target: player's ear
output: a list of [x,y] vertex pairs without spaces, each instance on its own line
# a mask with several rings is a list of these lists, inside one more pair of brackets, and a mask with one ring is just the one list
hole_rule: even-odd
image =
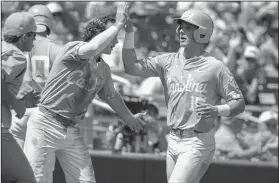
[[26,41],[27,37],[27,36],[28,35],[24,34],[19,37],[19,41],[17,41],[21,44],[22,44]]

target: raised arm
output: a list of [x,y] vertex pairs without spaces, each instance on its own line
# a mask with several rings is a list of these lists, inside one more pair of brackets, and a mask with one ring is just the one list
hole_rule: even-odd
[[230,71],[234,76],[236,73],[237,65],[236,54],[237,50],[241,43],[241,40],[240,33],[235,33],[235,34],[229,42],[229,49],[227,57],[227,61],[226,59],[225,64],[229,69]]
[[128,10],[130,3],[131,2],[122,2],[124,3],[119,3],[117,10],[116,19],[116,21],[114,25],[108,28],[108,29],[101,33],[96,36],[87,43],[81,46],[78,51],[78,54],[81,59],[88,59],[97,55],[99,55],[102,50],[117,36],[120,30],[125,24],[127,18]]
[[125,27],[125,36],[123,44],[122,52],[122,56],[125,72],[128,74],[136,76],[148,77],[157,76],[155,73],[148,69],[144,67],[144,62],[140,60],[137,60],[137,57],[134,46],[134,36],[133,25],[131,19],[128,19],[126,24]]

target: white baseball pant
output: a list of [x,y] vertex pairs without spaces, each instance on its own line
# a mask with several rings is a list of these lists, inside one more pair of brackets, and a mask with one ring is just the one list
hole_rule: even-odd
[[191,128],[183,135],[177,135],[171,132],[170,131],[168,146],[166,161],[167,161],[167,173],[168,183],[198,183],[207,170],[212,160],[214,154],[215,148],[214,130],[212,130],[207,133],[195,133]]
[[36,179],[38,183],[51,183],[53,180],[48,175],[54,171],[55,154],[65,174],[66,181],[69,183],[77,182],[84,183],[95,183],[95,177],[92,163],[90,155],[87,148],[84,143],[81,135],[77,126],[71,127],[66,128],[62,125],[55,119],[49,115],[41,112],[38,110],[32,113],[29,119],[27,126],[26,140],[25,142],[24,151],[27,157],[34,172]]

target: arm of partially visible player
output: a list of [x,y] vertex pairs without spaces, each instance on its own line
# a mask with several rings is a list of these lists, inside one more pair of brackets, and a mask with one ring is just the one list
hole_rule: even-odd
[[225,62],[225,65],[229,68],[230,72],[234,75],[236,74],[237,65],[236,54],[237,50],[239,47],[241,43],[241,40],[240,33],[235,33],[235,34],[231,40],[230,38],[229,45],[229,49],[227,59]]
[[143,129],[143,122],[137,118],[141,116],[134,116],[129,110],[126,106],[123,100],[123,99],[118,92],[116,92],[112,81],[110,69],[108,65],[105,65],[104,71],[105,75],[105,82],[102,88],[98,93],[98,95],[102,100],[106,101],[113,110],[118,114],[120,118],[122,118],[127,125],[133,130],[134,130],[138,131]]
[[125,2],[121,3],[120,2],[117,9],[116,20],[116,21],[114,25],[108,28],[108,29],[94,37],[87,43],[81,46],[78,51],[79,58],[84,59],[88,59],[95,56],[100,54],[103,49],[116,37],[121,29],[124,25],[127,18],[128,11],[129,5],[131,3]]
[[15,110],[16,113],[18,118],[22,118],[26,110],[25,103],[25,102],[21,100],[17,100],[8,89],[8,86],[2,78],[1,79],[2,90],[2,95],[1,100],[5,102],[7,105],[11,106],[11,108]]
[[13,95],[9,92],[8,87],[4,80],[1,78],[1,82],[2,90],[1,89],[2,95],[1,100],[4,101],[6,101],[7,104],[11,104],[9,103],[15,99]]
[[126,24],[125,27],[125,36],[123,44],[122,52],[122,56],[124,68],[126,73],[131,75],[138,76],[148,77],[157,76],[153,71],[143,66],[147,64],[142,61],[144,60],[137,60],[137,57],[134,46],[134,36],[133,25],[131,19],[128,19]]

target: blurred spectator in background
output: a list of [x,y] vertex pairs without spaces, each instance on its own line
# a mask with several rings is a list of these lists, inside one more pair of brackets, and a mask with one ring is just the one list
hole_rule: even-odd
[[[78,26],[79,28],[78,19],[79,17],[75,17],[74,14],[69,13],[67,10],[63,9],[63,8],[60,3],[56,2],[49,2],[47,5],[48,9],[49,8],[53,15],[54,21],[54,30],[52,34],[50,34],[50,39],[51,39],[62,45],[66,44],[67,42],[76,40],[79,36],[79,31]],[[69,5],[68,6],[70,9]]]
[[163,94],[163,90],[164,91],[162,83],[159,77],[150,77],[143,80],[140,85],[136,91],[136,92],[139,96],[146,95],[158,95]]
[[[270,38],[264,43],[260,46],[261,53],[262,53],[261,57],[263,61],[265,68],[266,72],[269,73],[276,73],[277,77],[278,77],[278,19],[276,20],[274,20],[271,26],[267,31],[268,36],[270,36]],[[276,71],[277,69],[277,72]]]
[[266,111],[261,114],[259,118],[260,123],[264,123],[266,126],[265,130],[262,131],[262,143],[263,141],[262,150],[262,156],[261,160],[268,161],[272,161],[277,162],[278,160],[278,110],[269,110],[271,111]]
[[239,35],[234,38],[235,39],[230,41],[230,55],[226,64],[234,76],[239,87],[245,98],[245,101],[246,105],[253,104],[258,104],[260,103],[259,98],[259,85],[263,85],[265,80],[263,71],[262,70],[260,66],[260,51],[257,47],[253,46],[246,46],[242,57],[238,60],[237,61],[237,56],[236,54],[240,44],[241,40]]
[[240,152],[243,150],[241,144],[241,143],[237,136],[241,131],[243,127],[244,121],[245,120],[240,120],[236,117],[221,117],[221,122],[218,129],[216,130],[215,135],[216,146],[215,155],[216,158],[225,159],[227,159],[229,154],[232,153]]
[[116,135],[115,142],[113,152],[135,152],[135,144],[134,146],[135,136],[136,134],[126,125],[123,122],[119,121],[118,121],[116,126],[113,131],[114,131],[115,137]]

